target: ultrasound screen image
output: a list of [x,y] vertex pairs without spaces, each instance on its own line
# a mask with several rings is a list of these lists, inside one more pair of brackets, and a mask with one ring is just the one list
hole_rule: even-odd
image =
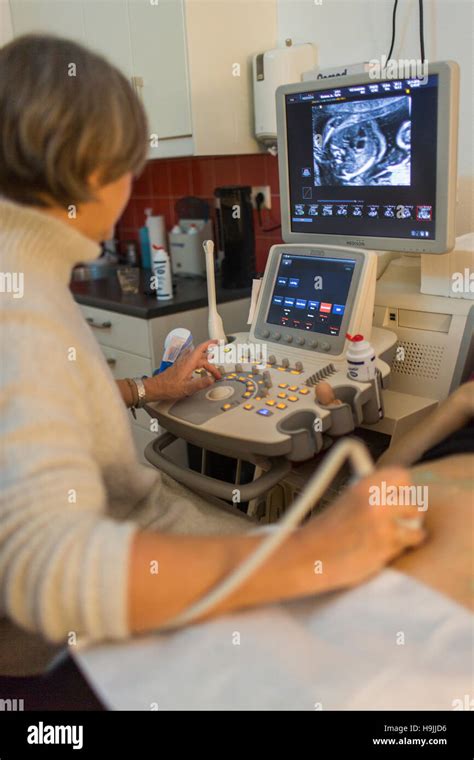
[[394,97],[359,100],[352,100],[346,103],[318,104],[312,106],[312,116],[314,179],[314,186],[409,186],[411,182],[411,96],[404,95]]

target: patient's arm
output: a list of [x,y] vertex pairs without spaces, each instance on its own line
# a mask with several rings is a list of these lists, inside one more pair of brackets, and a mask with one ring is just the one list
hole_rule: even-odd
[[440,405],[428,418],[404,435],[381,456],[378,463],[384,466],[408,466],[420,459],[423,453],[436,445],[469,422],[474,416],[474,381],[469,381],[461,386],[444,401]]
[[392,566],[432,587],[474,611],[474,555],[473,551],[474,519],[474,454],[462,454],[413,467],[410,473],[415,484],[428,486],[428,510],[424,513],[428,539],[416,551],[403,555],[394,561]]

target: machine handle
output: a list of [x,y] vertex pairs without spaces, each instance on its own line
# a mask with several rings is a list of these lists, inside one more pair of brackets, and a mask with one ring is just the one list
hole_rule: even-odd
[[176,440],[176,436],[166,431],[147,445],[144,453],[147,461],[179,482],[190,488],[212,495],[225,500],[232,501],[234,493],[237,488],[240,492],[240,501],[248,501],[258,497],[280,482],[291,471],[291,463],[283,457],[276,457],[272,459],[270,469],[261,476],[250,483],[241,485],[220,480],[183,467],[173,462],[163,454],[163,450]]
[[101,324],[95,322],[93,318],[89,317],[86,320],[90,326],[96,329],[110,329],[112,325],[111,321],[106,321]]

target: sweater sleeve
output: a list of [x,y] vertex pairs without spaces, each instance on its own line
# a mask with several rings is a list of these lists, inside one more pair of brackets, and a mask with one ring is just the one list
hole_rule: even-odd
[[26,314],[8,312],[2,315],[0,375],[0,612],[28,630],[40,633],[50,641],[60,642],[73,633],[96,640],[125,637],[128,633],[127,595],[129,559],[132,539],[137,528],[133,522],[120,522],[107,516],[107,496],[100,470],[94,459],[91,428],[85,388],[66,349],[73,344],[70,335],[53,319],[29,319]]

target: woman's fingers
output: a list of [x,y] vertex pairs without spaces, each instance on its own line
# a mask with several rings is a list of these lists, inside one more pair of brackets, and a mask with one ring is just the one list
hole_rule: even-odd
[[215,365],[205,360],[203,360],[201,366],[201,368],[207,370],[216,380],[220,380],[221,379],[221,375],[219,371]]
[[198,391],[203,389],[213,384],[214,382],[213,378],[207,375],[199,377],[194,377],[186,381],[186,395],[191,395]]

